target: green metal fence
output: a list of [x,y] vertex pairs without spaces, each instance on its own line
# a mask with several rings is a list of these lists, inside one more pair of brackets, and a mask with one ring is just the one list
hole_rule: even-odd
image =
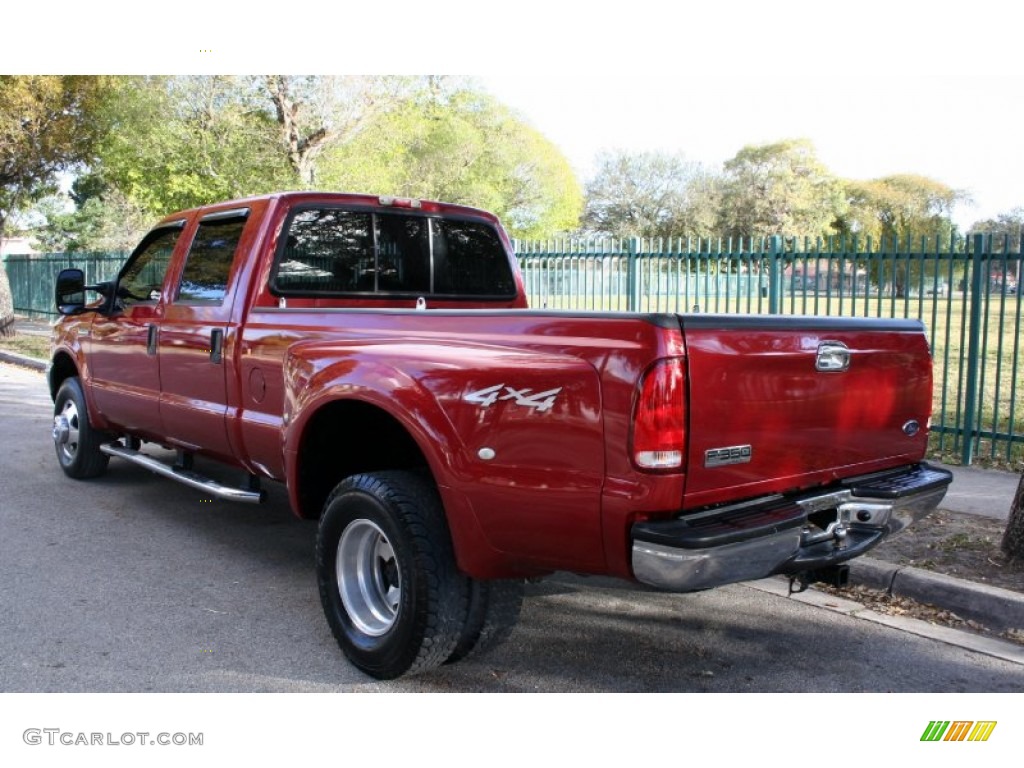
[[9,255],[4,257],[3,265],[7,272],[11,289],[15,314],[33,318],[55,318],[57,314],[54,301],[55,279],[61,269],[76,267],[84,270],[87,285],[114,278],[127,257],[127,253],[50,253],[33,255]]
[[[935,362],[933,452],[940,457],[970,465],[979,456],[992,463],[1013,466],[1024,457],[1024,408],[1017,406],[1018,391],[1024,390],[1022,355],[1021,243],[1015,239],[977,235],[966,239],[926,240],[880,244],[842,239],[802,241],[779,237],[750,240],[626,240],[521,242],[515,243],[531,306],[575,310],[692,313],[796,314],[920,319],[926,324]],[[53,317],[54,275],[63,267],[82,267],[90,283],[115,276],[125,254],[48,254],[44,256],[8,256],[5,261],[17,313],[37,317]]]

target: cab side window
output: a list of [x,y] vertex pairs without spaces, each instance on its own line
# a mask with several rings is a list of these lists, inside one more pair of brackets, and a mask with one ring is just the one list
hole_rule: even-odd
[[183,302],[222,303],[226,295],[229,275],[246,221],[244,215],[235,215],[227,217],[217,215],[201,221],[187,257],[177,295],[177,301]]
[[175,246],[181,233],[180,226],[156,231],[149,236],[122,271],[118,284],[119,299],[125,308],[138,303],[158,301]]

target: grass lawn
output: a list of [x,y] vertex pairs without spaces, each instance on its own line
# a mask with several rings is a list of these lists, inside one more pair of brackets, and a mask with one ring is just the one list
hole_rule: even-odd
[[19,334],[12,338],[0,338],[0,349],[20,354],[45,361],[49,359],[49,338],[45,336]]

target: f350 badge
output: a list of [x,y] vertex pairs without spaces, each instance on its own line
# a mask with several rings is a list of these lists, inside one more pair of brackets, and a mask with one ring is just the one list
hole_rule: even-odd
[[541,413],[551,410],[555,403],[558,394],[562,391],[562,386],[534,394],[532,388],[517,389],[503,384],[499,384],[472,392],[465,396],[464,400],[471,403],[478,404],[486,408],[499,401],[513,401],[517,405],[534,409]]
[[742,463],[749,463],[752,459],[752,445],[740,445],[736,446],[721,447],[709,449],[705,451],[705,457],[704,466],[709,468]]

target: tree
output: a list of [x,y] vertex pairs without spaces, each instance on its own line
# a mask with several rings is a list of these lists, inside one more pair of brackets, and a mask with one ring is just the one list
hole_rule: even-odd
[[838,222],[838,228],[845,233],[855,233],[862,237],[870,236],[876,241],[903,241],[923,237],[941,237],[947,241],[956,228],[951,219],[955,205],[968,199],[966,193],[951,188],[942,182],[921,175],[901,174],[868,181],[846,181],[845,186],[847,209]]
[[318,185],[317,165],[323,152],[353,139],[373,116],[410,86],[410,78],[347,76],[343,77],[270,75],[245,77],[203,76],[117,78],[118,98],[112,102],[110,118],[114,126],[99,150],[95,172],[109,188],[119,190],[126,198],[155,215],[225,199]]
[[1024,471],[1022,471],[1021,478],[1009,512],[1008,523],[1001,542],[1001,548],[1004,554],[1012,560],[1024,561]]
[[420,83],[419,90],[377,114],[353,140],[324,152],[319,182],[336,189],[441,200],[485,208],[497,214],[515,237],[537,237],[576,228],[582,206],[582,193],[567,161],[548,140],[488,96],[459,84],[451,88],[443,81],[432,78]]
[[[37,228],[34,234],[40,248],[49,252],[128,251],[135,247],[152,224],[154,216],[123,194],[120,190],[103,184],[96,186],[97,177],[89,175],[78,178],[73,184],[69,195],[57,195],[41,200],[34,211],[45,219],[45,225]],[[68,209],[68,197],[76,205],[72,211]]]
[[1009,211],[998,214],[995,218],[976,221],[969,229],[970,232],[991,235],[993,249],[996,253],[1019,251],[1024,231],[1024,207],[1015,207]]
[[711,236],[715,229],[719,191],[719,179],[699,163],[686,160],[685,155],[656,152],[633,153],[625,151],[601,153],[597,159],[598,169],[586,186],[586,204],[583,222],[584,229],[595,234],[617,237],[637,236],[654,237]]
[[843,212],[844,202],[841,184],[818,159],[812,143],[806,139],[790,139],[768,144],[746,146],[725,163],[720,225],[724,233],[735,236],[768,236],[777,234],[813,237],[832,233],[834,219]]
[[[11,215],[55,189],[59,175],[89,160],[97,141],[105,129],[101,116],[109,78],[90,76],[0,76],[0,238]],[[14,334],[12,300],[6,274],[0,271],[0,337]]]
[[1008,235],[1012,238],[1019,238],[1024,230],[1024,207],[1016,207],[1006,212],[1000,213],[994,218],[977,221],[968,229],[972,232],[976,232],[997,235]]
[[989,262],[989,279],[1006,285],[1010,282],[1008,278],[1014,275],[1018,292],[1024,284],[1021,259],[1017,257],[1024,242],[1024,207],[1016,207],[1007,212],[1001,213],[994,218],[975,222],[969,229],[973,233],[991,235],[990,244],[993,253],[1005,255],[1005,262],[993,260]]
[[297,180],[280,145],[277,125],[267,109],[255,106],[248,80],[228,76],[191,77],[130,77],[117,79],[117,98],[110,106],[109,118],[112,127],[97,150],[98,162],[94,170],[106,189],[114,189],[154,217],[173,211],[213,202],[294,187]]
[[7,338],[15,335],[13,299],[6,271],[2,266],[2,262],[0,262],[0,338]]
[[404,82],[401,78],[389,78],[358,76],[297,76],[271,75],[257,80],[257,86],[271,103],[289,164],[303,187],[312,188],[316,182],[316,161],[323,151],[331,146],[353,139],[363,127],[395,94],[395,87]]

